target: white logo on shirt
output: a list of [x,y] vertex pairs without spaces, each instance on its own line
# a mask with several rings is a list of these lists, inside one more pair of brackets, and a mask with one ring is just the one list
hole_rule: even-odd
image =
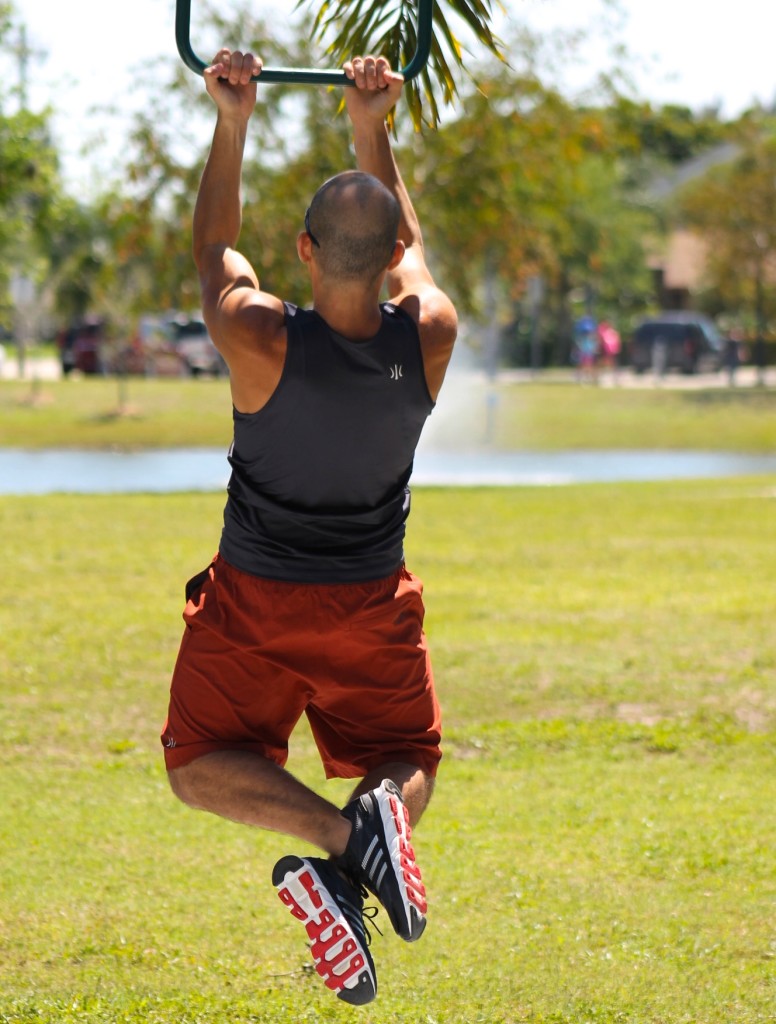
[[390,371],[390,378],[393,380],[397,380],[403,377],[403,369],[402,365],[398,364],[394,364]]

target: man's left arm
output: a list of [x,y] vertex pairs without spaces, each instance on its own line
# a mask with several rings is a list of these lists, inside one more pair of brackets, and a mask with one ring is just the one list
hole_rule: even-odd
[[418,326],[427,383],[433,400],[438,396],[452,353],[458,327],[456,311],[449,297],[437,287],[426,264],[420,224],[393,154],[384,118],[398,100],[403,86],[403,77],[392,70],[384,57],[360,56],[345,64],[345,72],[355,86],[346,90],[346,105],[354,130],[353,140],[358,168],[379,179],[394,196],[400,209],[398,239],[406,247],[401,262],[387,274],[388,297],[410,314]]

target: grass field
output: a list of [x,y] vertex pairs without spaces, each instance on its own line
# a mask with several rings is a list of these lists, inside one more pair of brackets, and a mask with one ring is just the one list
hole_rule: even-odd
[[[585,388],[569,383],[503,383],[492,389],[479,379],[451,373],[427,429],[437,446],[452,449],[485,445],[512,450],[603,449],[694,449],[755,452],[776,451],[776,390],[755,388],[663,390]],[[87,379],[52,382],[0,382],[0,445],[21,447],[122,448],[201,446],[227,447],[231,439],[229,386],[225,380],[130,379],[124,394],[115,380]]]
[[[190,811],[173,801],[164,778],[157,737],[179,636],[182,582],[208,560],[217,543],[222,495],[0,498],[6,584],[0,599],[0,713],[4,743],[0,791],[0,1023],[107,1024],[239,1024],[351,1020],[405,1024],[752,1024],[776,1020],[776,784],[775,479],[738,481],[471,491],[417,489],[410,529],[408,560],[427,582],[428,624],[446,719],[446,744],[438,791],[415,839],[432,898],[429,930],[417,947],[376,936],[379,1000],[360,1012],[342,1006],[311,976],[302,936],[275,897],[268,877],[275,858],[301,846]],[[609,391],[546,383],[489,389],[452,378],[431,423],[436,445],[545,450],[564,448],[681,448],[772,451],[776,448],[776,395],[768,391]],[[39,385],[0,383],[0,444],[24,447],[228,446],[228,385],[222,381],[130,381],[126,393],[114,381],[84,380]],[[336,800],[345,800],[347,784],[324,783],[308,732],[301,728],[292,751],[293,770]]]
[[[305,847],[183,808],[168,792],[157,738],[179,636],[183,581],[207,561],[216,546],[222,495],[0,498],[5,583],[0,598],[0,715],[3,743],[0,813],[0,1021],[4,1024],[251,1024],[360,1021],[375,1024],[757,1024],[776,1020],[776,629],[776,478],[737,481],[500,490],[416,490],[410,527],[408,562],[426,580],[427,623],[448,730],[438,790],[415,838],[430,893],[430,924],[421,943],[406,947],[390,933],[372,943],[381,988],[376,1003],[357,1011],[337,1003],[310,972],[302,934],[275,896],[268,877],[276,857]],[[302,728],[292,751],[292,769],[338,801],[348,792],[342,783],[324,783],[308,733]],[[2,437],[20,412],[3,390]],[[768,417],[752,415],[751,438],[774,430]],[[641,432],[673,412],[642,416]],[[106,400],[95,392],[86,419]]]

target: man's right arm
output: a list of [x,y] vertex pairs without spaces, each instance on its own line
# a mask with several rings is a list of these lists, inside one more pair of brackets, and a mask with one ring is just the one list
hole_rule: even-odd
[[261,62],[251,55],[223,48],[205,72],[205,83],[218,108],[218,117],[212,144],[199,187],[193,220],[193,251],[200,278],[203,313],[214,342],[229,366],[231,388],[235,407],[243,412],[256,412],[273,393],[281,373],[285,350],[284,307],[279,298],[261,290],[256,273],[248,261],[236,248],[240,232],[242,213],[240,191],[243,154],[249,119],[256,99],[256,86],[250,78],[261,71]]
[[353,125],[357,167],[377,178],[394,194],[400,209],[398,239],[404,243],[405,254],[398,266],[388,273],[387,284],[390,299],[409,313],[418,325],[428,386],[433,398],[437,397],[451,355],[457,332],[457,317],[452,302],[435,284],[426,264],[421,230],[418,219],[393,154],[385,118],[400,96],[403,80],[401,75],[392,72],[385,58],[353,58],[345,67],[345,72],[355,83],[355,87],[346,89],[347,109]]

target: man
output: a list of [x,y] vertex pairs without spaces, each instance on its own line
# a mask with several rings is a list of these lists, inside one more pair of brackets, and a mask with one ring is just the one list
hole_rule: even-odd
[[[272,877],[281,900],[305,927],[318,973],[339,998],[358,1005],[375,998],[376,977],[363,922],[364,889],[376,895],[402,939],[417,940],[425,927],[426,896],[410,837],[430,798],[439,757],[440,718],[423,629],[422,583],[403,566],[403,541],[414,449],[443,381],[457,330],[455,310],[426,269],[419,225],[392,155],[384,118],[401,96],[402,79],[383,58],[356,58],[344,67],[354,86],[345,89],[358,167],[326,181],[313,198],[296,244],[298,256],[309,268],[313,310],[301,310],[262,290],[254,269],[236,249],[241,223],[240,185],[243,150],[262,62],[252,55],[221,49],[204,77],[218,111],[213,143],[203,175],[194,214],[194,254],[201,281],[203,312],[213,338],[229,367],[234,421],[230,484],[219,551],[212,565],[187,585],[186,628],[172,682],[169,714],[162,737],[172,790],[187,804],[241,822],[295,836],[319,847],[329,858],[286,856],[276,865]],[[303,711],[307,716],[328,777],[361,778],[350,802],[341,810],[285,772],[288,737]],[[391,303],[379,304],[384,283]]]

